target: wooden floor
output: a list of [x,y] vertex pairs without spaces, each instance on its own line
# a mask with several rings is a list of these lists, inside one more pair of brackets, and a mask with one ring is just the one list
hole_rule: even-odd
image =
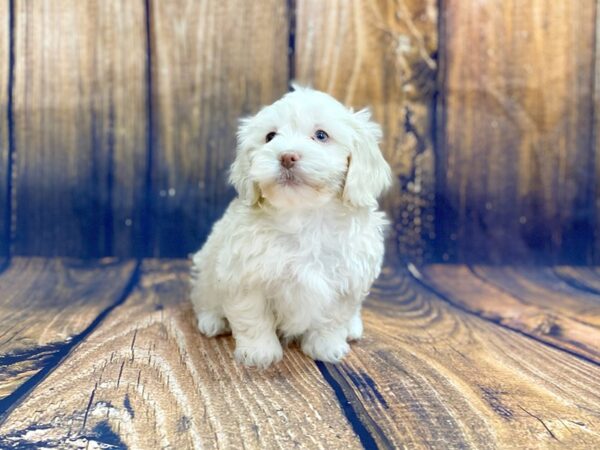
[[296,348],[287,349],[283,362],[265,371],[243,368],[232,361],[233,342],[230,337],[207,339],[197,333],[191,308],[187,301],[188,263],[182,260],[112,261],[83,262],[60,260],[15,258],[2,266],[0,277],[0,449],[59,448],[125,448],[140,449],[233,448],[437,448],[555,448],[584,449],[600,448],[600,269],[567,267],[541,268],[438,266],[386,269],[364,308],[365,336],[341,365],[313,363]]

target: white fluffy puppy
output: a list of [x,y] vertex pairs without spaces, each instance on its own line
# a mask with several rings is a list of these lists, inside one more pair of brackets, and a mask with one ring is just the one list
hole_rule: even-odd
[[347,341],[360,338],[363,330],[360,314],[361,304],[380,271],[384,253],[384,229],[387,223],[384,213],[378,211],[377,197],[391,184],[391,172],[379,149],[380,127],[371,121],[367,109],[354,113],[327,94],[309,88],[298,88],[252,117],[241,120],[238,136],[237,156],[231,168],[230,180],[239,194],[216,224],[203,248],[194,255],[191,298],[201,332],[209,337],[232,331],[236,343],[235,358],[246,365],[264,367],[282,358],[282,348],[278,335],[285,341],[298,339],[304,352],[316,360],[338,362],[350,350]]

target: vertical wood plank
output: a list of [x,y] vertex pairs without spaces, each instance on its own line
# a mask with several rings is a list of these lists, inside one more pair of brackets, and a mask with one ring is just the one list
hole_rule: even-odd
[[288,73],[287,43],[288,39],[286,3],[280,0],[253,2],[238,0],[224,2],[215,0],[180,0],[170,1],[152,0],[150,4],[153,134],[152,203],[152,254],[164,256],[183,256],[197,249],[234,194],[227,181],[229,166],[235,153],[235,134],[239,117],[256,111],[260,105],[271,103],[287,91]]
[[372,1],[368,0],[342,1],[297,0],[296,56],[295,61],[297,81],[330,93],[350,106],[359,107],[370,106],[377,121],[382,124],[385,135],[382,149],[398,181],[383,201],[383,206],[394,221],[398,248],[402,256],[418,262],[428,258],[433,234],[434,179],[432,133],[432,111],[437,65],[437,0],[425,0]]
[[436,212],[441,259],[446,260],[472,260],[496,262],[511,260],[528,260],[584,262],[590,260],[593,234],[593,169],[594,161],[592,141],[595,16],[595,0],[573,2],[498,0],[475,2],[443,1],[442,49],[443,65],[442,95],[440,101],[440,129],[437,186],[438,199]]
[[63,255],[84,257],[106,255],[129,255],[139,253],[141,246],[141,221],[146,165],[146,88],[145,79],[146,49],[144,1],[110,2],[86,0],[64,0],[42,1],[15,0],[16,30],[15,105],[16,187],[16,235],[15,250],[18,254]]
[[8,255],[10,231],[10,213],[9,209],[10,183],[9,160],[10,156],[9,143],[9,125],[8,121],[9,111],[9,100],[10,26],[10,11],[9,0],[0,0],[0,261],[3,256]]
[[594,84],[594,130],[593,142],[594,146],[594,176],[590,186],[594,193],[594,220],[593,218],[594,228],[593,265],[600,265],[600,120],[600,110],[598,106],[600,103],[600,12],[600,0],[595,0],[596,4],[596,18],[595,27],[596,31],[595,38]]

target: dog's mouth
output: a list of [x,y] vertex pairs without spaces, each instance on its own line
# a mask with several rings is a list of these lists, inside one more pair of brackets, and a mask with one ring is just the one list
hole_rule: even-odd
[[282,168],[276,181],[277,185],[283,186],[292,187],[306,184],[300,174],[296,171],[284,168]]

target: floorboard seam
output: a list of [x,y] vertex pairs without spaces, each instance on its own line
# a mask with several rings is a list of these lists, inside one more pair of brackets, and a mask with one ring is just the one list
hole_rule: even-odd
[[145,9],[146,59],[145,75],[146,89],[146,158],[146,164],[144,177],[144,202],[142,216],[142,242],[139,246],[135,242],[135,246],[138,256],[151,256],[157,243],[154,240],[154,228],[151,220],[152,214],[153,185],[154,145],[155,132],[154,127],[153,83],[152,70],[152,29],[151,4],[150,0],[145,0],[144,5]]
[[72,339],[64,344],[52,357],[47,360],[41,370],[31,377],[8,396],[0,400],[0,426],[4,423],[12,411],[25,400],[32,391],[70,355],[72,351],[92,333],[114,309],[123,304],[133,291],[138,284],[141,276],[141,269],[142,261],[138,260],[132,274],[120,295],[118,296],[116,301],[103,310],[82,332],[72,337]]
[[379,448],[372,434],[361,420],[358,414],[341,386],[330,371],[327,364],[321,361],[315,361],[318,368],[326,382],[331,386],[344,414],[361,443],[365,449],[377,449]]
[[6,209],[4,219],[6,228],[4,237],[6,244],[6,254],[9,259],[13,250],[13,210],[15,206],[15,202],[13,202],[14,188],[14,166],[13,161],[16,156],[14,122],[14,90],[15,68],[15,4],[14,0],[9,0],[9,32],[8,79],[7,87],[8,93],[7,103],[8,149],[6,173],[7,173],[6,188],[6,195],[4,199]]
[[296,0],[287,0],[288,36],[288,88],[291,88],[291,82],[295,81],[296,72],[295,69],[296,45],[296,19],[297,9]]
[[558,272],[553,267],[552,272],[555,276],[568,285],[573,288],[591,294],[596,295],[600,295],[600,290],[594,288],[588,285],[570,277],[571,276],[565,276]]
[[[559,351],[591,364],[600,368],[600,364],[591,359],[548,342],[540,339],[534,336],[514,328],[512,328],[499,322],[483,316],[469,309],[454,302],[447,296],[425,282],[416,268],[408,270],[411,278],[424,288],[444,302],[457,309],[463,312],[516,333]],[[417,274],[413,273],[417,270]]]

